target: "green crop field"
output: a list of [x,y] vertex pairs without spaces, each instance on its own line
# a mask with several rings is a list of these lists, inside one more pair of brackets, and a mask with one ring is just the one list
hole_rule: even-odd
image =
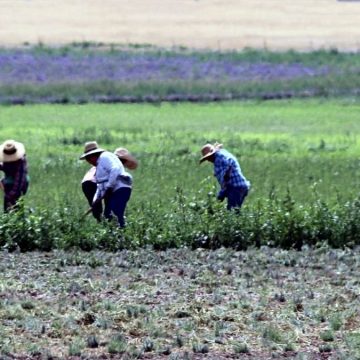
[[[86,248],[96,247],[108,237],[103,226],[98,227],[90,217],[79,224],[80,215],[88,208],[79,184],[89,165],[78,160],[85,141],[96,140],[101,146],[113,151],[118,146],[126,147],[137,156],[140,162],[139,168],[133,172],[134,180],[133,194],[127,210],[128,226],[125,235],[129,246],[149,244],[161,247],[187,245],[196,246],[204,241],[210,246],[229,245],[244,248],[252,244],[273,244],[288,247],[325,240],[336,246],[358,243],[357,225],[353,223],[359,215],[357,202],[359,183],[359,104],[350,100],[287,101],[198,104],[126,105],[92,105],[66,106],[38,105],[21,107],[1,107],[1,139],[14,138],[25,143],[28,155],[31,180],[30,190],[25,199],[25,213],[31,209],[30,224],[17,227],[5,226],[15,218],[2,217],[2,244],[14,241],[13,231],[22,234],[17,243],[26,243],[29,248],[79,245]],[[224,205],[215,200],[217,185],[211,165],[206,163],[199,167],[200,147],[208,141],[219,141],[239,158],[244,173],[251,182],[252,188],[240,216],[233,216],[224,211]],[[71,227],[62,229],[51,224],[58,221]],[[223,225],[222,221],[229,221],[233,227]],[[36,231],[44,236],[40,241]],[[225,227],[230,233],[221,233]],[[99,227],[104,233],[98,235]]]
[[[349,99],[338,100],[305,100],[197,104],[35,105],[0,107],[0,139],[14,138],[26,144],[31,180],[30,190],[19,211],[0,216],[0,242],[3,250],[0,255],[0,357],[19,359],[98,359],[102,358],[127,359],[256,359],[283,358],[306,359],[359,359],[358,277],[360,220],[359,181],[359,102]],[[89,165],[78,159],[87,140],[97,140],[102,147],[112,150],[119,146],[127,147],[140,160],[139,168],[133,172],[134,180],[133,194],[127,209],[127,228],[120,232],[113,223],[97,223],[91,216],[81,221],[81,214],[88,208],[79,184]],[[214,197],[218,186],[212,174],[211,163],[198,164],[201,146],[208,141],[219,141],[239,158],[244,173],[251,182],[252,188],[240,214],[228,212]]]

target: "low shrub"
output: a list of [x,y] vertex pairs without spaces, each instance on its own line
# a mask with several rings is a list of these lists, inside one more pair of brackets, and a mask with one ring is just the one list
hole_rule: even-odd
[[150,246],[156,249],[164,249],[174,247],[209,248],[230,247],[240,250],[253,246],[264,246],[280,247],[286,249],[295,248],[300,250],[304,245],[312,246],[325,242],[334,247],[351,247],[360,244],[360,198],[330,207],[324,202],[316,200],[306,206],[296,204],[289,191],[284,199],[271,198],[260,200],[255,205],[247,205],[239,212],[224,210],[223,204],[216,201],[211,193],[205,198],[188,198],[179,187],[170,207],[172,211],[165,213],[161,204],[145,204],[130,215],[126,230],[119,230],[115,223],[104,222],[99,225],[90,217],[83,219],[77,210],[65,203],[55,209],[44,208],[33,210],[21,204],[16,212],[4,214],[0,217],[0,246],[11,251],[17,249],[23,251],[79,248],[85,250],[101,249],[115,251],[126,248]]

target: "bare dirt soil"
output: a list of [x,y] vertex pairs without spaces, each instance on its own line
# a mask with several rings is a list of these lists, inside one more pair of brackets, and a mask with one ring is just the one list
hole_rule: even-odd
[[177,45],[181,45],[193,48],[231,49],[241,49],[245,47],[264,48],[279,50],[290,49],[307,50],[336,47],[341,50],[358,50],[360,46],[360,1],[312,0],[181,0],[85,0],[0,0],[0,45],[20,45],[26,42],[32,43],[61,44],[77,41],[91,41],[109,43],[125,43],[150,44],[167,47]]
[[51,253],[16,253],[0,252],[0,359],[7,359],[95,359],[193,359],[243,359],[262,360],[274,358],[281,359],[359,359],[360,348],[359,285],[359,271],[360,249],[333,250],[325,246],[317,249],[305,249],[301,252],[267,248],[238,252],[228,249],[219,249],[215,251],[181,249],[158,252],[148,249],[112,253],[75,251],[71,252],[55,251]]

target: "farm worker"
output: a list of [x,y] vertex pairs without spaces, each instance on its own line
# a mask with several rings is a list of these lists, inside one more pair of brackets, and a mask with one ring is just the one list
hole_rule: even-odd
[[[92,213],[95,218],[100,222],[102,213],[102,201],[97,202],[93,207],[92,204],[97,188],[96,180],[95,175],[96,171],[96,167],[92,166],[87,172],[84,177],[82,181],[82,189],[84,194],[87,199],[90,206],[92,206]],[[126,169],[127,168],[133,170],[137,168],[138,164],[137,160],[131,155],[127,149],[123,148],[118,148],[113,152],[120,160]],[[105,216],[108,217],[110,216],[109,211],[111,212],[107,203],[105,200]]]
[[246,179],[242,173],[240,166],[234,155],[222,148],[222,144],[215,143],[214,145],[210,144],[204,145],[201,150],[202,156],[200,160],[200,164],[206,160],[214,164],[214,175],[217,179],[221,188],[216,197],[222,202],[226,196],[228,202],[227,205],[227,209],[240,209],[246,196],[250,188],[250,182],[246,180]]
[[5,173],[5,177],[1,181],[1,187],[4,192],[4,213],[16,208],[16,205],[21,196],[25,195],[27,191],[29,183],[29,179],[27,167],[27,163],[24,144],[11,140],[7,140],[2,144],[0,146],[0,170]]
[[84,153],[80,156],[80,160],[85,159],[87,162],[96,167],[95,177],[97,185],[97,189],[92,202],[92,207],[93,207],[104,199],[106,203],[106,210],[104,214],[105,218],[111,219],[113,212],[116,216],[119,224],[121,228],[125,227],[125,223],[124,214],[127,203],[130,198],[131,194],[132,176],[126,172],[122,163],[116,155],[98,147],[98,144],[94,141],[85,143]]

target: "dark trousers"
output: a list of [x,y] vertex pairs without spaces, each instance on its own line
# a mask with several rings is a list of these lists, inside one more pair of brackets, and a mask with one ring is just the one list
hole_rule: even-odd
[[114,213],[118,220],[119,225],[120,229],[125,227],[125,220],[124,216],[126,205],[130,198],[131,194],[131,188],[126,187],[122,187],[108,195],[106,200],[104,214],[105,218],[110,220],[112,217],[112,213]]
[[22,189],[16,194],[15,195],[10,197],[8,194],[10,193],[12,189],[12,185],[10,185],[4,184],[4,212],[8,212],[11,210],[16,210],[17,208],[17,203],[20,198],[24,195],[26,194],[28,187],[28,182],[26,182]]
[[228,211],[234,208],[236,209],[240,209],[245,199],[245,198],[248,194],[248,188],[244,187],[245,188],[228,186],[226,190],[226,196],[228,200],[227,207]]
[[101,201],[97,203],[93,206],[92,205],[93,199],[97,189],[97,184],[91,181],[86,181],[82,183],[82,190],[84,194],[87,199],[90,206],[92,206],[92,211],[93,216],[98,220],[96,221],[101,221],[102,209],[102,205]]

